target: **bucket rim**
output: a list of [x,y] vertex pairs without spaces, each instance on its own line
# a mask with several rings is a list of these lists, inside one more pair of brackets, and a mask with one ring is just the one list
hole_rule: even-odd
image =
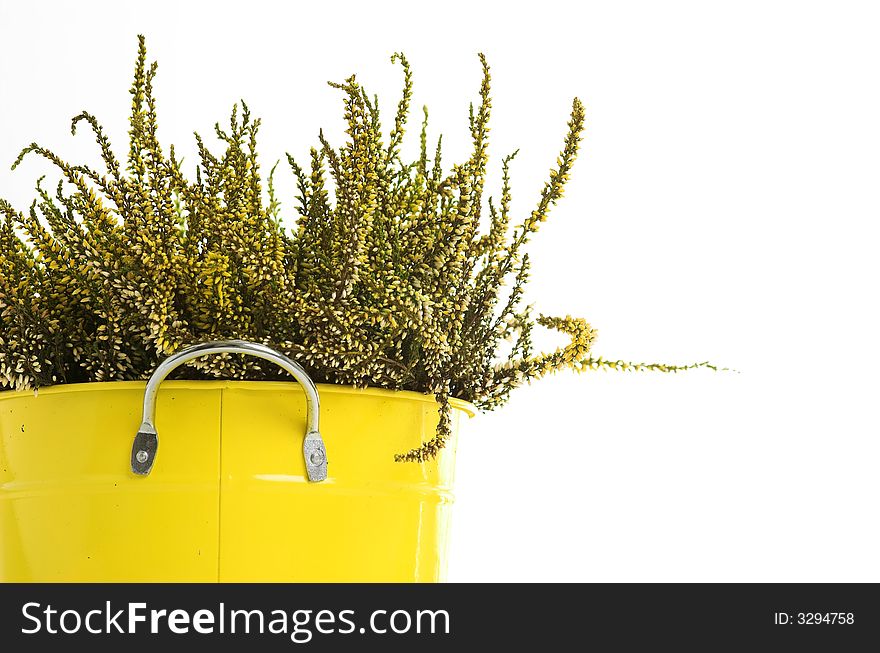
[[[43,395],[51,395],[92,391],[108,391],[138,388],[145,388],[146,380],[142,381],[113,381],[60,384],[41,387],[35,390],[0,390],[0,400]],[[412,391],[394,390],[372,387],[362,388],[346,385],[322,383],[316,383],[320,394],[349,394],[375,396],[410,400],[438,405],[432,394]],[[206,388],[277,389],[292,386],[300,386],[296,381],[274,381],[228,380],[219,379],[215,380],[167,380],[162,383],[162,387],[179,388]],[[472,403],[462,399],[450,398],[449,402],[452,407],[460,410],[472,418],[476,413],[476,407]]]

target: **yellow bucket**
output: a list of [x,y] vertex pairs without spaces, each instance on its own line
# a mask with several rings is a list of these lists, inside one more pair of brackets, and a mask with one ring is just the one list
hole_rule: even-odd
[[[456,441],[454,436],[436,459],[422,463],[394,463],[393,454],[414,448],[433,436],[438,422],[437,401],[423,394],[314,384],[297,374],[300,383],[233,381],[169,381],[157,386],[172,367],[166,364],[149,382],[113,382],[66,385],[26,392],[0,392],[0,581],[11,582],[233,582],[438,581],[444,578]],[[268,356],[239,348],[262,346],[235,341],[198,346],[188,358],[220,351]],[[455,435],[461,416],[473,414],[470,404],[453,400],[451,429]],[[311,399],[320,395],[320,409],[310,416]],[[156,405],[149,407],[151,388]]]

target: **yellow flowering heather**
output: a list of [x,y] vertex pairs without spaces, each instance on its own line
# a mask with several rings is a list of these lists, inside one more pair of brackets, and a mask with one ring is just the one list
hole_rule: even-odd
[[[491,102],[489,69],[484,58],[479,104],[469,112],[473,149],[469,159],[443,172],[440,142],[428,151],[426,114],[421,126],[419,159],[407,162],[399,154],[410,109],[412,78],[407,58],[397,53],[391,59],[402,67],[405,84],[389,136],[383,137],[377,103],[353,77],[332,86],[343,93],[348,142],[334,148],[321,133],[305,167],[287,157],[298,182],[298,219],[292,232],[283,227],[270,173],[265,191],[255,144],[259,126],[244,103],[234,108],[227,128],[215,127],[225,151],[213,153],[196,134],[199,158],[194,182],[185,177],[172,147],[165,150],[158,142],[156,106],[152,88],[157,64],[147,65],[144,40],[141,36],[131,93],[130,142],[125,166],[116,157],[98,121],[88,112],[73,118],[72,131],[83,125],[94,131],[106,171],[67,163],[35,143],[24,149],[15,164],[30,152],[45,157],[59,169],[62,179],[54,190],[37,181],[35,202],[23,213],[0,199],[0,387],[23,389],[55,384],[147,378],[161,359],[187,345],[208,340],[237,338],[265,343],[300,361],[316,381],[434,393],[442,415],[436,436],[418,449],[398,454],[398,460],[419,461],[436,454],[448,437],[449,397],[459,397],[488,410],[506,402],[511,389],[556,370],[605,368],[677,370],[682,367],[611,362],[590,357],[595,331],[582,318],[535,316],[521,302],[530,267],[525,247],[564,192],[584,127],[584,106],[575,98],[563,148],[532,212],[512,227],[509,168],[514,156],[505,157],[499,202],[484,198]],[[226,356],[193,361],[182,375],[194,378],[280,379],[275,368],[250,358]],[[533,353],[530,334],[535,324],[564,332],[571,342],[552,353]],[[500,356],[500,342],[512,339],[512,350]]]

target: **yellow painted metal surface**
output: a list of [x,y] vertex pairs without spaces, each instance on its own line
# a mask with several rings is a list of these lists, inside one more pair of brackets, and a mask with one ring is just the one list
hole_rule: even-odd
[[[319,385],[321,429],[328,450],[328,480],[308,483],[302,453],[306,405],[303,390],[295,383],[217,381],[169,381],[159,391],[156,423],[160,436],[160,450],[150,476],[135,476],[130,469],[130,448],[140,421],[144,382],[121,382],[61,386],[33,392],[0,392],[0,582],[95,581],[278,581],[434,581],[443,580],[456,444],[455,437],[436,460],[420,464],[392,462],[394,453],[410,449],[433,436],[438,417],[434,400],[421,394]],[[453,411],[453,432],[470,407],[457,402]]]

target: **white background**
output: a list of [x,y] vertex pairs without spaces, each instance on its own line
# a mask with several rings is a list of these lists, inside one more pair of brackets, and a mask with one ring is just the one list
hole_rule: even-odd
[[[123,155],[137,32],[146,33],[150,56],[161,62],[157,85],[162,139],[193,159],[193,128],[207,135],[240,96],[263,118],[262,153],[266,165],[290,151],[303,159],[322,125],[337,144],[342,135],[340,95],[324,83],[354,73],[383,99],[388,126],[400,88],[400,71],[387,60],[396,49],[406,51],[415,71],[415,105],[431,108],[431,137],[443,132],[448,160],[464,158],[468,143],[466,111],[480,84],[477,51],[485,51],[494,70],[493,181],[501,155],[521,148],[513,173],[516,213],[529,211],[560,146],[572,96],[579,95],[588,109],[587,136],[566,196],[534,243],[532,298],[545,313],[584,315],[601,331],[594,353],[614,358],[684,362],[709,359],[740,373],[665,375],[563,374],[518,391],[505,409],[470,420],[461,438],[449,580],[717,581],[880,581],[878,364],[877,256],[880,191],[880,21],[871,2],[813,2],[417,3],[173,2],[2,2],[0,25],[0,194],[26,209],[36,177],[50,169],[34,157],[12,174],[6,165],[33,139],[71,159],[94,160],[96,151],[89,135],[69,136],[69,119],[84,108],[98,115]],[[290,213],[294,188],[287,172],[278,177]]]

